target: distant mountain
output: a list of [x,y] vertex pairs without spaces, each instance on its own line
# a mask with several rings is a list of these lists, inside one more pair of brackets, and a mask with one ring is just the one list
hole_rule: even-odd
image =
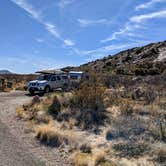
[[0,74],[14,74],[8,70],[0,70]]
[[112,73],[119,75],[142,76],[155,75],[159,75],[163,73],[165,71],[166,73],[166,41],[162,41],[164,42],[152,43],[150,44],[142,47],[138,47],[126,50],[118,53],[119,54],[114,55],[110,55],[101,59],[96,60],[82,65],[78,67],[68,67],[64,69],[66,70],[73,70],[92,71],[97,71],[97,73],[101,73],[100,72],[109,74]]

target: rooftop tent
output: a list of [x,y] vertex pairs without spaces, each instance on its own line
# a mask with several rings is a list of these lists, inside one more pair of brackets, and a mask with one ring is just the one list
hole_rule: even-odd
[[66,73],[60,70],[40,70],[42,71],[38,71],[35,73],[44,74],[64,74]]

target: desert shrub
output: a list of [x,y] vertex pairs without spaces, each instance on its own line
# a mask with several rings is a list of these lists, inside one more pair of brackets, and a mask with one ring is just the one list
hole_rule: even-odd
[[[98,151],[100,152],[90,153],[85,153],[79,152],[75,154],[73,158],[73,162],[75,166],[90,166],[88,165],[94,166],[114,166],[116,165],[111,165],[109,161],[105,159],[105,153],[102,151]],[[108,164],[109,162],[109,165]]]
[[137,100],[141,99],[144,95],[144,91],[140,88],[138,88],[135,90],[134,91],[132,94],[132,98],[133,100]]
[[16,116],[21,119],[27,117],[26,114],[25,110],[21,107],[19,108],[17,108],[16,111]]
[[120,107],[121,113],[122,115],[126,115],[127,116],[132,115],[133,111],[134,113],[133,107],[129,102],[126,102],[122,103]]
[[73,162],[75,166],[88,166],[89,163],[91,159],[91,155],[90,155],[86,153],[76,153],[73,158]]
[[92,128],[95,132],[99,131],[97,130],[99,126],[103,125],[107,122],[108,118],[105,113],[104,111],[98,111],[90,109],[83,109],[85,110],[77,109],[70,109],[70,110],[63,112],[59,113],[58,117],[57,115],[57,120],[60,121],[66,121],[70,123],[71,118],[74,122],[73,125],[77,126],[82,129],[85,130],[92,130]]
[[141,143],[117,143],[119,144],[115,144],[114,143],[113,148],[117,153],[118,151],[117,155],[121,157],[130,157],[128,158],[132,157],[136,158],[137,157],[142,156],[149,152],[150,148],[147,144]]
[[160,70],[157,68],[151,68],[148,70],[148,74],[151,75],[156,75],[160,74]]
[[53,131],[50,130],[46,131],[39,130],[37,133],[36,138],[40,140],[41,143],[46,145],[48,146],[57,147],[61,145],[62,144],[62,140],[61,135],[59,135]]
[[130,71],[124,68],[118,68],[116,72],[118,75],[127,75],[131,72]]
[[90,145],[84,144],[82,146],[81,144],[80,150],[81,152],[86,153],[91,153],[92,151]]
[[136,68],[135,71],[135,75],[138,76],[140,75],[143,76],[147,75],[147,69],[143,68]]
[[160,125],[159,129],[160,135],[160,139],[164,141],[165,143],[166,141],[166,122],[163,118],[163,120],[160,120],[159,127]]
[[118,105],[120,100],[119,92],[117,91],[106,91],[104,95],[104,105],[106,108],[111,106],[114,105]]
[[126,140],[135,141],[139,140],[140,138],[143,139],[149,138],[149,135],[145,135],[146,127],[146,122],[141,118],[133,116],[124,116],[122,115],[116,119],[112,120],[111,124],[112,128],[111,130],[106,133],[106,138],[109,140],[119,138]]
[[35,95],[37,96],[34,96],[32,100],[30,105],[33,106],[36,104],[40,103],[40,99],[39,96]]
[[164,118],[166,117],[162,116],[164,117],[157,117],[153,122],[153,126],[155,127],[152,127],[152,131],[154,135],[154,138],[162,141],[166,142],[166,120]]
[[110,75],[106,74],[104,75],[103,76],[103,81],[104,85],[108,88],[113,87],[115,88],[116,86],[117,88],[120,83],[120,81],[121,77],[117,75],[113,74],[108,74]]
[[131,91],[127,89],[128,90],[124,90],[119,92],[119,96],[123,98],[131,98]]
[[72,99],[71,100],[71,107],[83,109],[104,110],[103,109],[103,98],[105,90],[104,86],[101,83],[100,78],[96,75],[98,74],[92,73],[88,81],[84,81],[80,86],[78,90],[76,90],[74,94]]
[[56,95],[53,99],[53,100],[52,104],[48,107],[48,113],[54,117],[54,118],[57,117],[58,113],[61,111],[61,104],[57,96]]
[[91,109],[87,109],[85,110],[77,110],[77,113],[75,114],[76,124],[78,126],[82,129],[84,130],[87,129],[85,130],[90,129],[97,129],[100,125],[104,125],[107,119],[107,117],[103,111],[96,111]]
[[[74,143],[77,144],[77,137],[72,131],[62,130],[60,130],[62,129],[58,127],[60,126],[54,126],[50,124],[41,124],[43,125],[39,125],[35,128],[36,136],[36,137],[42,144],[53,147],[58,147],[62,144],[70,144],[70,145]],[[79,137],[78,140],[80,139]]]
[[162,149],[157,150],[157,152],[155,151],[156,156],[154,157],[155,161],[159,163],[164,165],[165,163],[166,165],[166,149],[164,148],[160,148]]
[[116,138],[116,135],[113,130],[109,129],[106,131],[106,138],[107,140],[111,140]]
[[105,160],[101,162],[100,163],[98,166],[118,166],[116,164],[109,160]]
[[156,92],[153,88],[149,87],[144,93],[144,97],[146,104],[150,104],[154,102],[157,97],[157,93]]
[[98,166],[102,163],[104,163],[106,159],[105,158],[105,153],[101,151],[102,152],[100,152],[96,154],[94,154],[94,166]]

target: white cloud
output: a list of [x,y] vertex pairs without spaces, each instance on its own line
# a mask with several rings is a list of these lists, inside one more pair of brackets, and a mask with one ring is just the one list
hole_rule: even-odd
[[138,36],[138,34],[135,34],[135,30],[138,29],[145,29],[143,22],[146,21],[157,18],[166,18],[166,10],[161,10],[163,11],[159,11],[145,14],[132,16],[126,24],[125,22],[124,28],[119,29],[121,30],[115,32],[110,36],[100,41],[100,42],[104,43],[110,41],[118,39],[118,37],[123,35],[128,36]]
[[65,39],[64,42],[65,45],[70,46],[74,46],[75,44],[72,40],[68,39]]
[[47,23],[45,22],[43,23],[44,25],[46,30],[55,37],[61,40],[63,40],[60,34],[57,30],[55,25],[51,23]]
[[107,54],[110,54],[111,51],[114,51],[124,49],[135,45],[137,43],[132,43],[130,44],[124,44],[110,45],[106,46],[91,50],[80,50],[76,48],[73,48],[73,50],[76,54],[81,55],[89,55],[95,57],[97,56],[98,58],[100,55],[100,58],[102,54],[103,56]]
[[111,21],[106,19],[90,20],[86,19],[78,19],[77,21],[79,22],[80,26],[85,27],[94,25],[99,24],[103,24],[107,25],[111,23]]
[[63,8],[73,3],[75,0],[59,0],[58,6],[61,8]]
[[165,18],[166,16],[166,10],[162,10],[162,11],[155,12],[141,15],[131,17],[130,20],[132,22],[140,23],[147,20],[155,18]]
[[[14,3],[22,9],[23,9],[33,18],[45,27],[46,30],[54,37],[60,40],[67,46],[71,46],[71,43],[68,42],[67,44],[66,39],[63,39],[63,38],[59,32],[58,31],[56,27],[57,26],[53,24],[48,22],[44,21],[42,17],[42,13],[34,8],[34,7],[25,0],[10,0]],[[74,41],[73,44],[74,46]],[[69,38],[68,40],[70,40]]]
[[147,9],[156,4],[156,3],[165,2],[166,2],[166,0],[152,0],[146,3],[141,4],[137,6],[136,6],[135,10],[146,9]]
[[43,43],[44,41],[44,39],[40,38],[35,38],[35,40],[39,43]]
[[134,32],[131,33],[131,31],[133,31],[135,29],[142,28],[140,25],[136,24],[132,24],[129,22],[127,22],[124,27],[125,28],[123,28],[118,31],[114,32],[111,36],[106,38],[106,39],[101,40],[100,42],[104,43],[110,41],[117,39],[118,37],[125,34],[125,35],[132,36],[130,35],[135,36]]
[[35,9],[34,8],[31,4],[27,3],[27,1],[25,0],[11,0],[11,1],[21,8],[23,9],[28,13],[35,19],[39,21],[41,20],[41,12],[40,12]]

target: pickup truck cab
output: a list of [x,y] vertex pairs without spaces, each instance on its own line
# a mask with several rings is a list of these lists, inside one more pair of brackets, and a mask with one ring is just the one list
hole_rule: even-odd
[[28,92],[29,90],[30,94],[34,94],[36,92],[42,92],[47,93],[51,91],[56,89],[61,88],[65,90],[69,85],[69,78],[67,74],[63,72],[57,71],[41,71],[36,73],[40,73],[39,77],[35,80],[29,82],[28,85]]

